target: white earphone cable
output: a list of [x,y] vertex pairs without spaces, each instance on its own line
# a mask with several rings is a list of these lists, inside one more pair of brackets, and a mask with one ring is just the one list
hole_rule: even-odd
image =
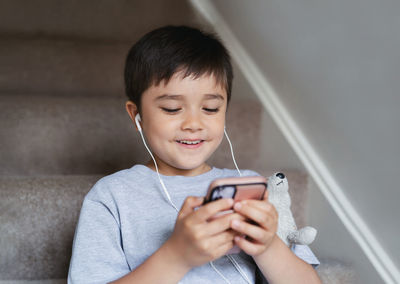
[[[144,136],[141,129],[139,124],[138,128],[143,142],[155,165],[156,170],[159,180],[164,192],[166,195],[169,202],[178,213],[179,211],[178,209],[173,202],[159,173],[158,167],[155,159],[153,155],[147,145],[145,141]],[[233,265],[238,271],[248,284],[251,284],[250,280],[237,262],[231,255],[227,255],[228,258]],[[229,143],[232,157],[236,168],[240,176],[242,176],[242,175],[237,165],[234,157],[232,145],[224,126],[224,132],[227,139]],[[231,282],[217,269],[212,261],[209,262],[213,269],[229,284],[231,284]]]
[[139,132],[141,136],[145,146],[147,150],[152,158],[155,165],[156,171],[161,185],[165,193],[170,204],[174,207],[177,212],[179,212],[178,208],[175,205],[172,201],[172,200],[165,186],[165,185],[162,180],[159,173],[157,164],[155,159],[153,155],[148,147],[146,143],[143,135],[141,129]]
[[251,284],[251,282],[244,271],[243,270],[232,255],[227,255],[227,256],[231,262],[233,264],[240,274],[241,274],[248,284]]
[[225,126],[224,129],[224,133],[228,141],[230,148],[233,161],[236,168],[240,176],[242,176],[242,174],[239,169],[238,167],[234,156],[232,144],[226,131]]
[[214,264],[213,261],[211,261],[209,262],[213,269],[224,279],[226,283],[231,284],[231,282],[217,269]]

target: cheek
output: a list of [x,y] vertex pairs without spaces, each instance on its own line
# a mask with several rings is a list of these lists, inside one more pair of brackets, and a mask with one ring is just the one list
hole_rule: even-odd
[[164,124],[160,123],[159,124],[154,121],[145,128],[145,133],[146,131],[147,135],[153,137],[153,138],[158,137],[163,137],[168,133],[168,129],[167,125],[162,125]]
[[214,123],[212,131],[213,131],[213,135],[218,142],[220,143],[222,140],[224,136],[224,123]]
[[215,119],[214,119],[211,125],[212,125],[212,129],[213,128],[218,132],[222,132],[223,134],[225,124],[225,120],[226,120],[225,114],[221,114]]
[[175,136],[174,135],[176,131],[173,131],[177,128],[175,124],[170,122],[166,123],[165,118],[160,120],[155,118],[154,119],[152,118],[151,122],[148,124],[144,124],[144,131],[147,137],[151,137],[149,142],[153,145],[163,143],[167,141],[171,141],[174,140]]

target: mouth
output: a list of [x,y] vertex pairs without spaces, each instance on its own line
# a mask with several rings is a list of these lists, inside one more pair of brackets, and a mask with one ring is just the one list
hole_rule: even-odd
[[186,148],[190,148],[190,149],[194,148],[198,148],[199,147],[203,144],[205,140],[198,139],[196,140],[176,140],[177,143],[182,146]]

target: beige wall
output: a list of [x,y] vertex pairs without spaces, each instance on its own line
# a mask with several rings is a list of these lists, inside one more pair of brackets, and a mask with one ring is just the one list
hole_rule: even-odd
[[[261,126],[260,130],[262,139],[259,144],[259,151],[258,161],[255,163],[256,167],[254,170],[264,171],[262,170],[273,171],[277,171],[292,170],[305,172],[305,169],[296,155],[287,142],[284,137],[275,124],[266,110],[263,110],[261,116]],[[242,73],[236,62],[233,62],[234,74],[232,100],[249,100],[254,101],[260,104],[258,97],[257,97]]]
[[[386,1],[346,1],[310,2],[286,0],[278,1],[260,1],[216,0],[212,2],[225,21],[278,93],[279,97],[343,191],[348,200],[396,266],[400,268],[400,250],[398,221],[400,193],[396,181],[400,173],[398,163],[400,139],[400,131],[397,131],[400,120],[398,109],[400,103],[398,74],[400,70],[399,52],[400,48],[399,19],[400,2]],[[323,254],[340,253],[345,261],[355,262],[367,281],[379,278],[362,251],[353,244],[350,235],[343,234],[342,245],[334,248],[327,246]],[[318,220],[319,230],[329,238],[330,231],[346,232],[343,226],[334,213],[325,215],[327,202],[321,197],[313,211],[314,215],[326,217]],[[350,258],[348,251],[354,252]],[[276,159],[271,163],[280,161]]]

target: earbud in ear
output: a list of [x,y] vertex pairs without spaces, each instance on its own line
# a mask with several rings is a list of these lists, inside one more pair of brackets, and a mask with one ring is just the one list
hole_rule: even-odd
[[139,113],[137,113],[135,117],[135,123],[137,127],[139,132],[143,131],[142,130],[141,126],[140,125],[141,118]]

